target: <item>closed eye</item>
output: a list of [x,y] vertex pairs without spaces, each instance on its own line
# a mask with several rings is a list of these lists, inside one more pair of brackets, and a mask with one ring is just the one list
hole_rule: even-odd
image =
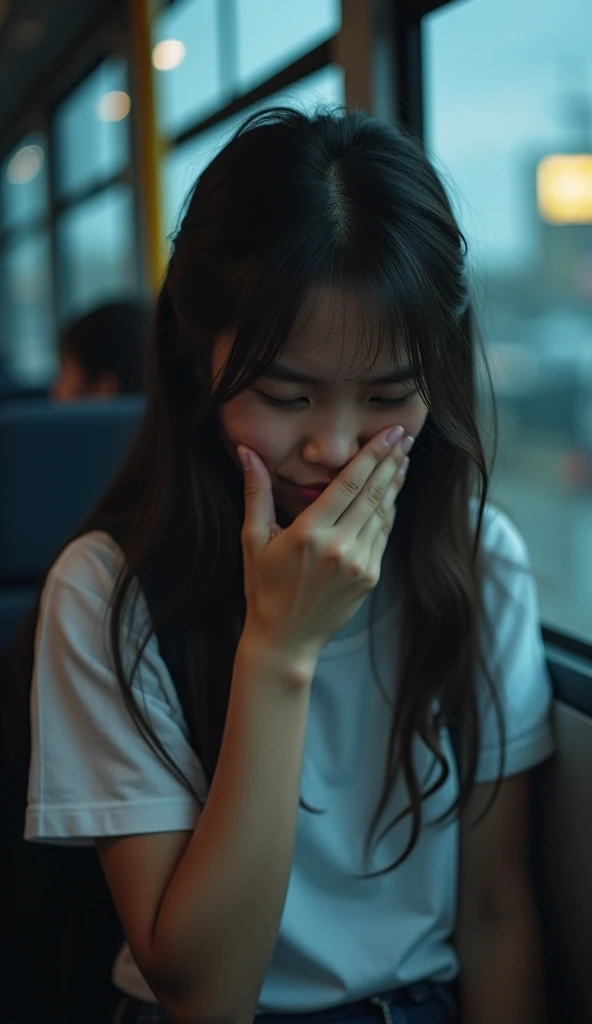
[[[264,400],[268,404],[277,408],[290,409],[301,408],[303,403],[307,403],[308,399],[304,398],[288,399],[279,399],[257,389],[254,389]],[[405,396],[398,398],[387,398],[375,397],[370,400],[384,407],[399,407],[411,399],[417,393],[416,389],[408,392]]]

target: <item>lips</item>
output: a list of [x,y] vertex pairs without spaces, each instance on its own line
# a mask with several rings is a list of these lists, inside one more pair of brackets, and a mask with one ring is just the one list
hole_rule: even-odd
[[316,496],[321,494],[329,485],[329,483],[309,485],[299,484],[292,481],[287,481],[295,488],[302,493],[308,496],[312,495]]
[[322,491],[328,487],[332,481],[327,481],[308,483],[300,483],[289,478],[279,477],[283,482],[295,487],[306,490]]

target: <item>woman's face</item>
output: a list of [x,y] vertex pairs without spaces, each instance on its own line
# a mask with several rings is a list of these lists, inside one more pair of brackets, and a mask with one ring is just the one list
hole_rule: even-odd
[[[240,395],[220,408],[219,419],[224,445],[240,469],[236,449],[241,443],[257,452],[269,471],[276,505],[293,519],[312,499],[301,494],[295,487],[331,482],[375,434],[389,426],[402,425],[406,434],[417,437],[424,425],[429,410],[415,389],[413,378],[389,383],[378,380],[404,368],[400,363],[393,363],[389,346],[368,367],[368,353],[359,352],[358,309],[352,295],[326,291],[313,316],[292,344],[287,347],[272,370]],[[213,357],[213,373],[215,382],[230,351],[232,339],[221,339],[216,344]]]

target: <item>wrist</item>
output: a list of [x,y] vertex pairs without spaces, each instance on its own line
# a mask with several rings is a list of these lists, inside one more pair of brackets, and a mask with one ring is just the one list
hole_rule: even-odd
[[260,674],[284,680],[288,685],[301,689],[310,689],[318,662],[318,654],[304,649],[297,649],[284,645],[272,638],[263,635],[246,623],[237,646],[237,658],[243,665],[247,664]]

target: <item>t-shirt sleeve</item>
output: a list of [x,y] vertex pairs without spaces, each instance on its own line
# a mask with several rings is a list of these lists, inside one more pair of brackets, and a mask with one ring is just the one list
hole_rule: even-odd
[[[519,532],[505,513],[489,505],[483,525],[483,544],[489,554],[494,556],[492,563],[493,573],[487,576],[484,587],[484,611],[490,628],[484,644],[488,669],[493,675],[504,716],[506,749],[503,774],[507,776],[526,771],[547,759],[555,750],[552,716],[553,699],[551,681],[546,661],[540,621],[538,594],[526,546]],[[500,771],[500,735],[490,690],[480,678],[479,700],[482,737],[475,782],[495,781]],[[520,568],[513,568],[497,559],[496,554],[517,564]]]
[[[75,540],[62,554],[50,572],[42,596],[36,636],[34,669],[31,693],[31,756],[25,830],[25,839],[74,845],[90,845],[96,837],[194,829],[206,796],[207,784],[203,769],[189,742],[187,727],[173,683],[159,650],[156,636],[152,636],[142,656],[132,693],[163,747],[191,783],[196,796],[156,754],[139,731],[126,706],[113,666],[109,640],[109,602],[122,555],[109,536],[96,532]],[[130,599],[124,621],[122,650],[127,671],[132,665],[148,614],[143,596],[139,593],[135,602]]]

